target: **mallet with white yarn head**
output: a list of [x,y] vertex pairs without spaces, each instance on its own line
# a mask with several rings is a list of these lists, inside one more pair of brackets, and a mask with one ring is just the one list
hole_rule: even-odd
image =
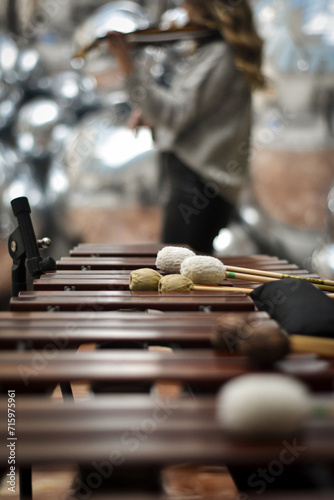
[[[161,272],[170,273],[179,273],[192,280],[195,284],[204,285],[219,285],[225,278],[232,277],[240,277],[233,273],[229,274],[225,265],[217,258],[211,256],[197,255],[188,248],[180,247],[166,246],[158,252],[156,259],[156,266]],[[271,278],[260,277],[258,281],[255,276],[249,276],[248,279],[262,282],[271,281]],[[242,275],[242,279],[247,279],[247,275]]]
[[[155,262],[157,269],[162,272],[171,274],[178,273],[182,274],[197,284],[218,285],[226,277],[226,268],[219,259],[208,256],[197,256],[194,252],[187,248],[181,247],[166,246],[157,253],[156,262]],[[184,261],[188,261],[187,265],[184,265]]]
[[313,416],[334,416],[334,404],[324,400],[317,400],[313,398],[304,384],[298,380],[283,374],[267,374],[250,374],[237,377],[227,382],[218,393],[217,400],[217,417],[227,432],[236,437],[243,438],[270,439],[287,438],[300,432],[306,420]]
[[[190,279],[194,282],[194,289],[200,290],[205,290],[204,286],[199,289],[199,285],[205,285],[212,290],[217,289],[222,287],[213,287],[222,283],[225,278],[229,277],[229,274],[226,270],[226,266],[217,258],[210,256],[195,255],[195,256],[188,257],[183,260],[180,266],[180,273]],[[241,289],[246,293],[250,293],[253,289]],[[261,282],[264,280],[272,280],[269,278],[260,278]],[[253,278],[252,281],[256,281]]]
[[[192,280],[196,283],[208,284],[216,285],[220,283],[225,279],[240,279],[245,281],[249,281],[261,283],[265,283],[281,279],[281,277],[289,277],[286,275],[280,275],[280,277],[275,277],[261,276],[253,274],[239,273],[229,271],[229,266],[225,266],[219,259],[213,257],[199,256],[193,256],[183,260],[180,268],[180,272],[188,277],[192,276]],[[328,291],[334,291],[334,287],[314,283],[318,288]]]
[[220,260],[214,257],[208,256],[195,256],[197,255],[186,258],[182,262],[180,268],[180,273],[192,280],[194,284],[207,285],[218,285],[226,278],[226,268]]
[[188,248],[184,247],[170,246],[166,246],[160,250],[157,254],[155,263],[157,268],[161,271],[167,273],[179,273],[181,264],[185,258],[196,255],[193,251]]
[[[167,246],[158,252],[156,260],[156,266],[162,272],[174,274],[179,273],[192,281],[195,285],[190,289],[201,291],[223,291],[240,292],[248,294],[251,293],[252,289],[238,287],[215,287],[212,285],[217,285],[222,282],[226,274],[226,268],[219,259],[208,256],[198,256],[192,251],[187,248],[181,247]],[[209,286],[199,286],[201,285],[211,285]]]
[[[291,277],[293,276],[276,273],[268,273],[250,269],[231,266],[225,266],[219,259],[209,256],[197,255],[192,251],[183,247],[171,247],[167,246],[158,252],[156,262],[157,268],[166,273],[175,273],[179,272],[189,278],[197,285],[218,285],[225,279],[240,279],[255,282],[264,283],[280,279],[284,277]],[[308,278],[297,276],[297,278],[306,279],[325,291],[330,291],[334,292],[334,286],[325,285],[323,280]]]
[[[189,249],[181,247],[165,247],[157,253],[156,265],[159,270],[166,273],[180,273],[193,281],[195,285],[219,285],[225,278],[234,277],[232,278],[240,277],[233,273],[228,273],[225,265],[218,259],[211,256],[197,255]],[[272,281],[272,278],[259,277],[258,280],[255,276],[241,275],[242,279],[263,282]]]

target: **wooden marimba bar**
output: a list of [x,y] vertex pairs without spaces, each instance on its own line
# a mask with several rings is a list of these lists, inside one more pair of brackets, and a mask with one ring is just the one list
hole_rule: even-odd
[[[333,459],[333,451],[328,444],[333,441],[334,428],[332,420],[319,423],[311,422],[303,428],[303,435],[282,441],[264,442],[252,442],[242,441],[235,443],[227,437],[223,427],[216,420],[215,401],[212,397],[175,400],[136,395],[124,396],[96,397],[93,402],[83,401],[75,405],[68,402],[51,401],[44,398],[20,398],[17,403],[21,421],[18,437],[18,450],[21,466],[53,464],[63,465],[65,456],[68,464],[77,463],[83,468],[91,464],[91,482],[87,474],[85,484],[90,493],[100,492],[98,474],[105,479],[113,478],[112,484],[117,495],[118,480],[124,480],[123,472],[125,468],[128,482],[131,482],[132,474],[139,469],[142,476],[150,484],[151,490],[158,489],[157,480],[161,468],[172,463],[183,463],[220,465],[224,463],[238,467],[246,466],[268,470],[268,464],[276,463],[285,449],[284,457],[290,459],[294,452],[294,466],[306,467],[315,461],[325,463]],[[6,400],[0,400],[0,419],[6,416]],[[308,492],[305,497],[291,496],[294,500],[298,498],[322,498],[318,492],[312,495]],[[249,499],[258,498],[256,491],[247,493]],[[1,463],[6,459],[6,452],[2,449],[0,453]],[[6,439],[5,433],[0,431],[0,439]],[[154,499],[162,497],[156,490]]]
[[[237,376],[258,372],[250,367],[245,357],[222,356],[209,350],[197,349],[175,351],[169,354],[127,349],[125,350],[104,350],[92,352],[81,352],[65,351],[52,356],[49,360],[42,357],[39,363],[36,351],[17,352],[5,351],[0,352],[0,386],[12,387],[17,393],[44,392],[58,384],[64,384],[75,382],[100,384],[107,383],[119,387],[142,385],[152,387],[156,381],[172,383],[181,382],[190,386],[192,392],[216,393],[224,383]],[[305,383],[315,392],[331,391],[334,375],[334,363],[327,361],[317,361],[307,356],[290,356],[274,371],[292,373]]]
[[[77,406],[65,401],[61,407],[54,408],[46,397],[48,389],[63,383],[86,381],[96,384],[110,383],[122,390],[127,384],[152,386],[156,381],[181,382],[191,388],[190,393],[177,402],[178,407],[163,425],[157,427],[137,453],[124,450],[124,467],[119,469],[148,471],[154,483],[157,479],[159,470],[165,465],[182,461],[217,464],[228,463],[239,467],[263,465],[276,458],[280,444],[262,444],[232,443],[215,419],[215,393],[224,382],[236,376],[252,371],[245,358],[223,354],[212,349],[211,338],[217,318],[235,311],[243,315],[251,314],[263,318],[267,315],[255,311],[253,302],[246,294],[231,292],[192,292],[188,295],[131,292],[127,289],[130,270],[142,267],[155,267],[155,256],[160,246],[137,246],[79,245],[57,263],[57,271],[44,274],[35,282],[33,292],[24,292],[11,300],[10,312],[0,314],[0,346],[8,350],[0,354],[0,387],[15,387],[18,393],[42,393],[43,397],[25,396],[19,409],[22,421],[27,422],[21,429],[19,459],[22,468],[44,463],[63,463],[65,456],[70,462],[86,466],[94,461],[110,459],[110,449],[129,429],[148,421],[153,403],[148,395],[99,396],[83,405]],[[293,373],[315,391],[331,391],[334,365],[330,360],[317,358],[311,355],[290,355],[279,370]],[[301,439],[309,451],[296,462],[306,466],[315,459],[329,463],[334,462],[334,431],[330,420],[323,435],[313,423]],[[226,264],[298,274],[309,274],[294,265],[273,257],[263,255],[223,259]],[[173,353],[158,353],[145,350],[116,349],[120,342],[124,345],[139,342],[144,345],[165,345],[174,348]],[[109,349],[90,352],[74,352],[78,345],[91,342],[100,343],[108,342]],[[237,286],[256,287],[257,283],[234,280],[228,283],[230,287]],[[26,352],[12,352],[7,349],[26,345]],[[37,356],[44,353],[44,363],[38,369]],[[42,431],[34,446],[38,428]],[[194,397],[196,390],[206,393]],[[5,401],[0,401],[1,416]],[[155,493],[154,500],[162,497]],[[1,464],[4,458],[0,453]]]

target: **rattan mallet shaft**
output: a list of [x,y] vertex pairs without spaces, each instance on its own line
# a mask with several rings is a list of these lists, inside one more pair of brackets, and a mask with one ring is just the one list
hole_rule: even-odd
[[303,335],[295,335],[293,334],[289,336],[291,347],[292,352],[306,353],[311,352],[323,357],[328,358],[334,358],[334,339],[325,337],[318,337]]
[[193,290],[202,291],[216,291],[237,292],[241,292],[246,294],[250,294],[253,290],[254,289],[238,287],[230,286],[222,286],[198,285],[194,284]]
[[334,282],[332,281],[333,285],[330,285],[324,282],[330,281],[332,280],[323,280],[315,278],[306,278],[308,277],[290,275],[277,273],[237,267],[231,266],[226,266],[227,271],[226,274],[226,278],[237,279],[243,279],[247,281],[254,281],[263,283],[284,278],[295,278],[308,281],[312,283],[322,290],[334,292]]

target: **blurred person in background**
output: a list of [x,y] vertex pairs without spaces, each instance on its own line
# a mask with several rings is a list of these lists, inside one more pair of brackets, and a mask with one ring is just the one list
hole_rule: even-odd
[[265,88],[265,79],[261,69],[263,43],[254,26],[251,8],[246,0],[187,0],[181,5],[188,12],[189,22],[210,29],[214,35],[198,41],[195,50],[188,55],[184,68],[172,80],[171,86],[167,88],[158,84],[150,74],[141,70],[133,59],[125,35],[113,31],[108,38],[108,48],[117,61],[120,69],[124,75],[125,86],[129,99],[135,110],[129,125],[134,128],[141,125],[150,125],[154,131],[154,139],[159,152],[163,183],[163,217],[161,237],[162,242],[168,244],[190,245],[197,253],[213,254],[213,241],[220,229],[227,226],[233,215],[239,194],[247,181],[249,144],[252,116],[252,91]]

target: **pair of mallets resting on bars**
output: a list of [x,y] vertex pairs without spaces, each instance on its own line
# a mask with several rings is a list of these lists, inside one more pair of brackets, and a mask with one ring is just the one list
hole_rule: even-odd
[[265,283],[284,278],[295,278],[307,280],[315,285],[322,290],[330,292],[334,292],[334,281],[315,278],[304,276],[297,276],[254,269],[231,266],[225,266],[220,259],[211,256],[197,255],[190,249],[182,247],[166,246],[157,253],[156,262],[157,269],[168,276],[162,276],[158,272],[151,269],[139,269],[130,273],[130,290],[137,290],[183,291],[192,290],[216,290],[221,291],[225,289],[226,291],[243,292],[247,294],[252,292],[252,288],[244,288],[227,286],[225,288],[221,285],[224,279],[236,279],[261,283]]

